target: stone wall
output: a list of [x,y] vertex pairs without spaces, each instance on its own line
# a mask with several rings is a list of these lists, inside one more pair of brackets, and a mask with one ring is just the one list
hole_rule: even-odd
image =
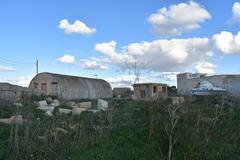
[[7,83],[0,83],[0,100],[13,101],[19,101],[28,96],[29,94],[30,96],[30,93],[26,87],[22,87],[20,86],[14,85]]

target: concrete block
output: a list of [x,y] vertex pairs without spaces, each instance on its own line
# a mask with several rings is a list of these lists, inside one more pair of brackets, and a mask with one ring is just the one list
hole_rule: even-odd
[[57,106],[61,105],[60,104],[59,100],[55,99],[54,99],[50,105],[53,106],[57,107]]
[[98,99],[98,104],[97,102],[98,106],[98,109],[101,110],[105,111],[108,107],[108,102],[104,100],[100,99]]
[[85,108],[81,108],[77,107],[72,109],[72,114],[75,115],[80,115],[82,112],[88,110]]
[[73,111],[69,109],[59,108],[60,115],[61,114],[68,114],[72,112]]
[[2,123],[9,124],[23,124],[23,120],[21,115],[17,115],[19,116],[12,116],[9,118],[0,119],[1,124]]
[[48,111],[53,112],[53,111],[55,107],[53,106],[41,106],[37,108],[39,109],[47,112]]
[[54,116],[53,115],[51,111],[46,111],[46,115],[50,117]]
[[76,103],[74,101],[71,101],[67,102],[67,106],[68,105],[72,107],[76,106]]
[[82,103],[77,103],[77,106],[81,108],[87,108],[88,109],[92,107],[92,102],[80,102]]
[[14,102],[14,104],[12,105],[19,107],[23,107],[23,104],[22,103]]
[[46,101],[47,100],[41,100],[43,101],[39,101],[38,103],[40,107],[43,106],[47,106],[48,105]]
[[11,116],[11,118],[10,119],[12,124],[23,124],[23,120],[21,115],[17,115],[19,116]]

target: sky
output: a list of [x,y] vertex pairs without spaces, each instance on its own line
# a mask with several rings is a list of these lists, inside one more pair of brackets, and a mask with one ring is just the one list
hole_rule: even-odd
[[28,86],[29,82],[36,74],[36,61],[39,60],[39,72],[48,72],[105,79],[114,87],[128,86],[136,82],[162,82],[172,85],[176,85],[176,74],[183,72],[195,72],[213,74],[239,74],[240,70],[240,1],[232,0],[199,0],[191,1],[169,0],[123,0],[119,1],[107,0],[53,0],[49,1],[45,0],[38,1],[26,0],[0,0],[0,82],[7,82],[23,86]]

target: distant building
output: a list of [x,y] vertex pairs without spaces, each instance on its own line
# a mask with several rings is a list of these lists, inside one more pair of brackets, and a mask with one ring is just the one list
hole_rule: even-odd
[[30,83],[29,88],[31,91],[33,95],[44,95],[55,96],[59,98],[67,100],[80,99],[90,99],[107,98],[111,98],[112,96],[112,90],[110,84],[104,80],[100,79],[97,79],[81,77],[66,75],[44,72],[45,73],[41,73],[34,77]]
[[207,74],[198,74],[186,73],[182,73],[177,75],[177,90],[179,95],[190,95],[192,89],[198,87],[201,82],[208,82],[214,86],[215,87],[221,88],[226,90],[226,94],[230,96],[236,97],[240,97],[240,75],[217,75],[207,76]]
[[160,97],[167,97],[168,93],[167,92],[167,84],[157,83],[142,83],[138,84],[135,84],[133,85],[134,89],[134,99],[137,100],[155,100],[159,98]]
[[13,101],[17,101],[21,100],[27,96],[29,94],[28,89],[28,88],[15,85],[8,83],[0,83],[0,100]]
[[119,98],[131,98],[132,94],[132,92],[131,88],[123,87],[121,88],[114,88],[113,91],[113,96]]
[[167,90],[168,89],[167,93],[168,91],[168,96],[176,96],[177,94],[177,90],[176,86],[168,86]]

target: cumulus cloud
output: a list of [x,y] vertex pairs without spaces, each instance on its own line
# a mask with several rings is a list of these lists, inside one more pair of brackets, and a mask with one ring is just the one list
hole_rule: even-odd
[[62,63],[75,64],[76,63],[75,58],[74,56],[69,54],[66,54],[61,57],[57,58],[57,62],[58,61]]
[[240,32],[239,32],[235,35],[234,36],[231,32],[223,31],[221,33],[217,34],[214,35],[212,39],[216,49],[217,49],[222,52],[226,54],[240,54]]
[[0,65],[0,72],[9,72],[16,71],[16,69],[12,67]]
[[214,70],[218,67],[216,65],[209,62],[205,62],[203,63],[199,63],[195,68],[198,73],[203,73],[212,74],[216,71]]
[[96,29],[95,28],[91,28],[89,27],[84,23],[79,20],[77,20],[72,24],[71,25],[67,19],[62,19],[64,20],[61,20],[58,27],[64,31],[64,33],[69,34],[75,34],[88,35],[96,33]]
[[188,39],[181,39],[159,40],[155,40],[149,42],[145,41],[138,43],[133,43],[123,47],[122,51],[117,51],[116,46],[116,42],[114,41],[100,43],[95,45],[95,49],[100,52],[108,58],[111,63],[117,64],[120,68],[124,68],[126,63],[130,64],[135,62],[136,59],[139,63],[144,65],[137,67],[144,69],[145,67],[152,71],[161,72],[176,72],[186,70],[186,68],[193,67],[200,63],[207,62],[212,55],[211,49],[212,49],[208,38],[190,38]]
[[[103,78],[113,86],[116,87],[125,87],[133,84],[135,80],[136,77],[133,75],[117,75],[119,76],[105,78]],[[140,83],[147,82],[147,81],[144,77],[140,77],[139,82]]]
[[188,3],[181,3],[174,5],[169,6],[168,8],[164,7],[159,9],[156,13],[154,13],[148,18],[148,22],[153,25],[154,32],[159,35],[179,35],[183,32],[190,31],[199,28],[201,23],[205,22],[206,20],[211,18],[211,16],[207,10],[204,7],[197,3],[193,1],[189,1]]
[[86,59],[81,60],[82,64],[81,65],[82,68],[92,70],[107,70],[108,68],[107,66],[103,64],[103,60],[98,58],[90,57],[92,58]]
[[169,81],[167,82],[172,81],[176,81],[177,80],[176,76],[177,78],[177,74],[179,74],[179,72],[162,72],[160,73],[155,73],[153,77],[154,77],[162,81]]
[[235,2],[232,9],[233,15],[233,20],[236,21],[240,21],[240,3],[239,2]]

